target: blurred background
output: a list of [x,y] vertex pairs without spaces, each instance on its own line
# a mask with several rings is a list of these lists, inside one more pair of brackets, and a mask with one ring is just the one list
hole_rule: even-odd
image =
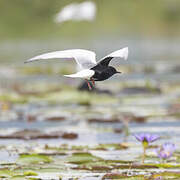
[[[0,36],[1,42],[0,46],[1,50],[1,61],[22,61],[36,54],[57,49],[84,48],[92,49],[97,51],[98,55],[126,45],[132,47],[131,54],[134,59],[141,54],[139,58],[146,62],[149,54],[161,55],[161,51],[163,51],[165,59],[167,55],[174,59],[178,57],[180,26],[180,4],[178,0],[153,0],[150,2],[129,0],[125,1],[121,0],[117,2],[111,2],[107,0],[98,1],[94,1],[97,7],[97,12],[96,17],[93,22],[83,21],[78,22],[72,21],[68,21],[61,24],[55,23],[54,20],[55,15],[65,6],[75,2],[80,3],[84,1],[58,0],[44,0],[23,0],[15,1],[1,1],[0,22]],[[143,57],[144,53],[146,57]]]
[[[180,127],[179,119],[180,115],[180,19],[180,0],[153,0],[149,1],[137,0],[94,0],[96,8],[96,14],[94,19],[90,21],[77,21],[71,20],[60,23],[54,21],[57,14],[66,6],[72,3],[81,3],[86,1],[77,0],[0,0],[0,117],[0,144],[7,147],[11,144],[10,151],[19,145],[30,148],[32,152],[36,153],[36,147],[41,145],[68,144],[85,145],[103,143],[118,143],[126,141],[134,141],[132,134],[144,131],[159,134],[164,142],[167,138],[179,147]],[[97,83],[96,90],[89,92],[81,86],[81,80],[76,80],[63,77],[61,74],[68,74],[75,71],[75,63],[57,60],[50,60],[24,64],[25,60],[40,54],[52,51],[79,48],[91,50],[97,52],[97,60],[114,51],[127,46],[129,47],[129,57],[127,61],[115,59],[111,62],[124,74],[114,76],[109,80]],[[0,161],[8,159],[13,163],[17,158],[1,151]],[[128,157],[123,155],[119,158],[134,158],[131,153]],[[20,153],[29,152],[29,149],[23,148]],[[111,157],[117,158],[117,154],[112,153]],[[136,146],[135,152],[139,152]]]

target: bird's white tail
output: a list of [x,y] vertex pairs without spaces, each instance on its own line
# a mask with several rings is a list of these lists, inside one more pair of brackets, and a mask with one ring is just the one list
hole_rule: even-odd
[[92,77],[95,73],[93,70],[86,69],[81,71],[80,71],[74,74],[67,75],[63,75],[66,77],[75,78],[79,78],[88,79]]

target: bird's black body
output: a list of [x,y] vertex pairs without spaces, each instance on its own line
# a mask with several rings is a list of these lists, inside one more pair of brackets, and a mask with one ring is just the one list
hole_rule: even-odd
[[90,69],[95,71],[95,73],[91,78],[95,81],[103,81],[110,78],[112,76],[117,73],[121,73],[119,72],[117,72],[115,68],[111,66],[108,66],[110,61],[111,61],[112,57],[108,57],[106,58],[101,61],[95,66],[92,68]]
[[117,73],[116,69],[110,66],[106,67],[101,66],[103,67],[99,68],[97,68],[95,67],[90,70],[94,70],[95,72],[95,73],[92,77],[93,80],[96,81],[103,81],[110,78],[112,76]]

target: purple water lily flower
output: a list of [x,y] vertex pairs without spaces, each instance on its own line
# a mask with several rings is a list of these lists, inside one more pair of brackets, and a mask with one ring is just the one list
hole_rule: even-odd
[[146,133],[142,133],[138,134],[134,134],[135,138],[142,143],[143,149],[142,160],[142,162],[143,164],[146,156],[146,149],[148,148],[149,144],[150,143],[155,141],[160,138],[158,135]]
[[159,136],[154,134],[144,133],[139,133],[141,134],[136,134],[134,135],[137,140],[141,142],[145,142],[150,143],[155,141],[161,137]]
[[158,149],[157,152],[158,157],[162,159],[166,159],[170,158],[173,154],[175,150],[176,149],[174,144],[172,143],[164,143],[161,148]]
[[169,151],[174,152],[176,148],[175,145],[175,144],[168,142],[169,143],[164,143],[162,146],[163,149]]

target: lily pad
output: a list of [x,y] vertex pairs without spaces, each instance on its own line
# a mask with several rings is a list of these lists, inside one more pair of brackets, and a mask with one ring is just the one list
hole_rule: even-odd
[[12,171],[10,171],[10,170],[6,168],[2,168],[1,170],[0,168],[0,176],[1,178],[10,177],[13,175]]
[[51,158],[45,155],[35,154],[24,154],[20,155],[20,156],[17,162],[21,164],[32,164],[36,163],[34,164],[39,163],[49,163],[53,160]]
[[90,153],[86,153],[82,152],[83,153],[73,153],[69,158],[68,156],[66,160],[68,163],[79,164],[83,164],[91,162],[93,162],[102,160],[101,158],[94,156]]
[[153,174],[150,178],[151,179],[166,178],[164,179],[179,179],[180,177],[180,172],[172,172],[168,171],[170,172],[166,171],[165,172],[157,173]]
[[18,175],[11,177],[10,180],[25,180],[27,178],[23,175]]
[[6,94],[0,94],[0,101],[5,101],[13,103],[22,103],[22,104],[27,102],[29,100],[27,98],[23,96],[19,96],[18,94],[13,93],[10,93]]
[[30,171],[25,171],[24,174],[26,176],[37,176],[38,174],[36,172]]
[[130,176],[129,177],[125,174],[111,173],[109,174],[105,174],[102,179],[102,180],[111,179],[120,179],[127,180],[125,179],[130,180],[144,180],[144,177],[140,175],[138,176],[132,176],[134,177]]
[[108,95],[96,94],[91,94],[87,92],[81,92],[74,90],[63,90],[59,93],[53,93],[44,97],[43,96],[43,100],[45,100],[49,102],[50,103],[56,103],[58,102],[68,104],[76,103],[82,105],[100,104],[113,104],[118,102],[117,98]]

